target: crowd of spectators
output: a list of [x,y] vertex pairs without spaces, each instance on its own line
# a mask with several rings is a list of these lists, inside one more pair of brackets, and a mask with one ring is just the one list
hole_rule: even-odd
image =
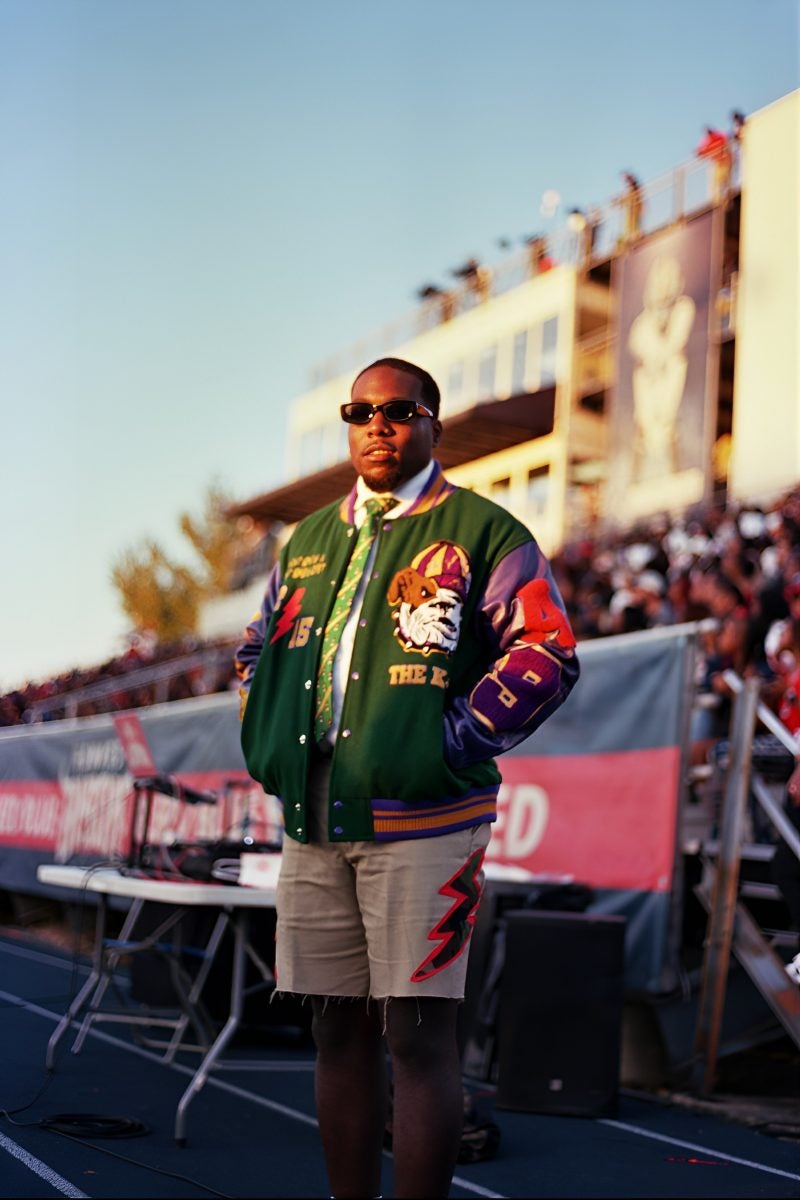
[[776,651],[775,640],[790,616],[790,595],[800,577],[800,486],[767,505],[718,504],[694,510],[679,518],[655,517],[621,537],[587,538],[570,544],[552,558],[552,566],[579,640],[606,636],[711,618],[704,642],[708,687],[713,687],[714,676],[730,666],[741,673],[759,672],[768,688],[781,680],[788,658]]
[[[800,743],[800,485],[767,504],[720,503],[673,518],[658,516],[624,534],[589,536],[568,544],[550,560],[579,642],[690,622],[699,622],[700,651],[696,690],[710,702],[697,706],[691,731],[690,761],[693,767],[716,772],[717,783],[710,783],[718,816],[732,696],[725,674],[732,669],[739,677],[757,676],[761,697]],[[122,655],[89,670],[77,670],[0,696],[0,725],[17,725],[64,715],[63,695],[118,677],[119,687],[99,698],[82,698],[75,707],[76,715],[113,711],[236,688],[238,682],[233,667],[233,640],[210,668],[197,665],[198,651],[209,648],[194,641],[168,645],[134,644]],[[771,870],[789,909],[791,927],[800,929],[800,864],[787,843],[779,837]],[[800,834],[800,765],[771,734],[762,752],[769,759],[778,751],[776,780],[785,787],[785,812]],[[758,810],[750,804],[751,840],[774,842],[775,831],[760,826]],[[143,669],[173,661],[175,669],[165,671],[158,683],[140,682]],[[784,969],[800,985],[799,953]],[[54,702],[42,711],[41,700]]]
[[709,701],[696,714],[692,729],[691,761],[695,765],[707,763],[714,744],[728,733],[732,695],[725,676],[730,669],[741,677],[758,676],[761,698],[794,734],[800,727],[800,485],[765,505],[718,503],[677,518],[655,517],[620,538],[585,539],[568,546],[553,558],[553,568],[579,641],[689,622],[701,622],[697,691]]
[[[700,622],[696,704],[689,736],[690,802],[709,804],[712,836],[718,836],[727,761],[733,696],[727,672],[759,679],[759,699],[776,714],[800,747],[800,485],[765,505],[716,504],[678,519],[655,518],[620,539],[585,539],[567,547],[553,559],[553,567],[579,640],[624,634],[687,622]],[[800,863],[786,841],[778,835],[750,793],[745,818],[746,841],[776,844],[771,872],[786,903],[791,928],[800,930]],[[800,760],[774,734],[757,732],[752,749],[754,766],[784,797],[784,814],[800,834]],[[800,984],[800,953],[785,967],[792,980]]]
[[[0,727],[58,719],[66,715],[87,716],[147,706],[157,702],[184,699],[212,692],[225,691],[234,686],[231,667],[232,653],[222,655],[222,666],[197,661],[198,656],[212,647],[192,637],[169,643],[158,643],[147,637],[135,636],[124,652],[96,666],[74,669],[46,679],[28,683],[0,696]],[[101,696],[91,696],[93,685],[104,684],[117,679],[120,686]],[[71,707],[67,702],[73,696],[77,702]],[[162,671],[147,670],[161,667]]]
[[[689,622],[700,622],[696,705],[690,732],[689,761],[699,778],[699,767],[712,774],[708,789],[718,807],[734,697],[726,673],[759,679],[759,696],[800,744],[800,485],[765,504],[717,504],[671,519],[656,517],[620,538],[585,539],[568,546],[551,560],[579,641]],[[794,768],[794,757],[772,734],[756,737],[754,763],[778,782],[784,783]],[[762,825],[757,808],[750,807],[754,840],[772,840],[773,833]]]
[[[718,504],[690,511],[681,517],[655,516],[624,534],[604,534],[575,540],[552,557],[552,566],[579,641],[710,618],[703,636],[703,669],[699,688],[724,696],[723,672],[729,667],[744,675],[756,672],[763,681],[763,696],[777,711],[791,687],[800,688],[800,488],[800,484],[766,505]],[[81,701],[78,715],[142,706],[158,699],[175,699],[236,688],[231,655],[215,674],[196,666],[182,670],[182,662],[205,647],[192,638],[179,644],[155,645],[139,638],[125,653],[100,665],[31,684],[0,697],[0,726],[31,722],[33,705],[102,682],[119,676],[120,686],[112,695]],[[131,673],[173,660],[176,665],[165,692],[152,685],[125,684]],[[63,708],[53,704],[52,716],[63,715]],[[724,705],[716,723],[724,720]]]

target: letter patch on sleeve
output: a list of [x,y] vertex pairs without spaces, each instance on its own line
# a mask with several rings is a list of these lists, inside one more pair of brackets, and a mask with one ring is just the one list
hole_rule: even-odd
[[469,703],[476,716],[494,732],[503,733],[521,728],[534,717],[541,707],[557,695],[560,684],[561,669],[558,661],[543,648],[518,644],[513,650],[498,661],[492,670],[477,683],[469,698]]
[[553,600],[547,580],[542,578],[532,580],[523,586],[518,594],[524,612],[525,624],[522,640],[526,642],[545,641],[553,641],[566,650],[575,647],[576,641],[565,613]]

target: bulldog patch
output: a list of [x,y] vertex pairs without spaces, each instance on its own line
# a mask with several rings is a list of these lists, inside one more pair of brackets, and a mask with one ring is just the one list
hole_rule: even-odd
[[387,598],[395,625],[394,634],[405,651],[426,655],[436,650],[448,655],[454,652],[458,643],[464,602],[468,594],[471,578],[469,557],[464,549],[453,542],[441,540],[430,545],[414,557],[410,565],[396,573],[387,592]]

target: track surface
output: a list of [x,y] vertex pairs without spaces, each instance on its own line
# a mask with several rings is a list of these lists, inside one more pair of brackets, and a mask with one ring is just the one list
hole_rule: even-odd
[[[175,1110],[193,1068],[190,1056],[168,1066],[154,1052],[133,1043],[128,1026],[96,1025],[79,1055],[72,1055],[69,1033],[59,1048],[55,1070],[47,1079],[44,1054],[49,1036],[87,970],[86,963],[25,938],[0,939],[0,1062],[0,1107],[20,1112],[0,1118],[0,1196],[15,1197],[327,1197],[329,1193],[314,1115],[311,1049],[291,1042],[242,1046],[242,1056],[268,1064],[268,1070],[226,1070],[212,1076],[188,1108],[188,1144],[181,1149],[174,1142]],[[800,1147],[728,1121],[622,1093],[617,1114],[608,1118],[566,1117],[493,1111],[490,1093],[482,1093],[478,1103],[501,1127],[501,1143],[495,1160],[457,1167],[452,1197],[614,1197],[800,1197]],[[64,1113],[87,1113],[139,1122],[147,1128],[141,1136],[78,1141],[40,1126],[41,1119]],[[386,1154],[382,1194],[393,1196],[392,1161]]]

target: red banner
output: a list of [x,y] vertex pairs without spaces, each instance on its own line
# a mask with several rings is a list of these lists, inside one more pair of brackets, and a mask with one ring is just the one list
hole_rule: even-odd
[[564,757],[512,757],[504,760],[498,817],[487,854],[487,862],[501,867],[521,868],[535,875],[574,879],[592,887],[667,892],[672,885],[680,756],[677,746],[645,750]]
[[[672,923],[674,864],[678,852],[681,746],[691,696],[693,625],[581,644],[582,677],[565,704],[533,737],[499,760],[504,780],[486,866],[494,877],[536,882],[543,879],[572,880],[595,890],[595,910],[630,917],[626,945],[626,978],[630,987],[658,991],[674,986]],[[128,852],[133,779],[110,715],[0,731],[0,888],[40,892],[35,869],[41,862],[97,861]],[[218,804],[188,804],[161,794],[155,797],[148,836],[153,843],[243,838],[245,832],[256,841],[274,841],[279,834],[280,808],[247,774],[242,757],[236,696],[229,695],[182,701],[138,711],[158,771],[190,786],[219,793]]]

